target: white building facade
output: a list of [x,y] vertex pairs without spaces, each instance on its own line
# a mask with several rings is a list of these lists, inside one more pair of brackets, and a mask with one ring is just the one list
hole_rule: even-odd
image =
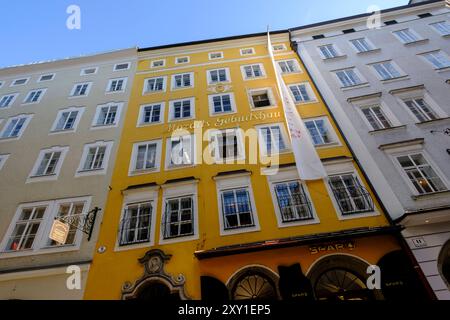
[[409,5],[382,11],[379,15],[365,14],[292,29],[291,38],[298,52],[359,161],[393,220],[404,227],[403,234],[437,299],[450,299],[449,283],[450,253],[450,63],[450,12],[444,1],[412,1]]
[[[119,139],[135,71],[137,55],[135,48],[101,54],[1,69],[0,74],[0,210],[0,299],[82,299],[86,279],[93,253],[105,203]],[[59,219],[69,223],[70,227],[65,245],[52,241],[49,236],[54,219]]]

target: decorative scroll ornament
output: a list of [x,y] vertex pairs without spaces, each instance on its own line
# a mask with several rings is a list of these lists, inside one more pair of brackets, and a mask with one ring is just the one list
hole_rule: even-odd
[[185,278],[181,273],[175,278],[165,272],[164,265],[171,259],[171,255],[167,255],[161,250],[157,249],[153,249],[146,252],[145,256],[137,260],[144,266],[144,274],[133,284],[127,280],[122,287],[122,300],[135,299],[138,297],[141,290],[153,283],[165,284],[169,289],[171,294],[176,294],[183,300],[189,299],[184,290]]
[[210,92],[215,93],[222,93],[231,91],[232,87],[233,86],[225,84],[219,83],[217,85],[209,86],[207,90]]
[[57,217],[56,219],[73,227],[79,230],[88,235],[88,241],[90,241],[95,223],[96,218],[98,213],[101,209],[96,206],[93,210],[85,214],[77,215],[73,215]]

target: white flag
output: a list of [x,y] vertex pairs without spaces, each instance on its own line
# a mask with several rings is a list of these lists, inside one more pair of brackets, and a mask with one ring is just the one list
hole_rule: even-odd
[[298,173],[301,180],[314,180],[326,178],[327,176],[326,172],[318,155],[304,123],[296,109],[295,103],[282,77],[274,59],[273,51],[269,33],[268,31],[268,48],[270,57],[275,71],[278,90],[281,97],[284,112],[287,124]]

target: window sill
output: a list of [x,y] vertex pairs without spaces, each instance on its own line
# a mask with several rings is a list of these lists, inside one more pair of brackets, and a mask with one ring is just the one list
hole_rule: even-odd
[[265,110],[278,108],[278,106],[274,105],[264,106],[260,107],[256,107],[252,105],[251,110],[252,111],[254,112],[260,110]]
[[0,138],[0,143],[2,142],[6,142],[18,140],[20,139],[20,136],[16,136],[18,137],[10,137]]
[[401,126],[397,126],[386,128],[374,130],[369,131],[369,134],[376,134],[386,132],[394,131],[404,129],[406,129],[407,126],[405,125],[399,125]]
[[247,227],[243,227],[231,229],[224,230],[226,229],[221,228],[220,233],[221,236],[230,236],[245,233],[256,232],[260,231],[260,227],[258,226],[249,226]]
[[53,181],[58,179],[58,175],[56,174],[51,174],[49,175],[42,175],[30,176],[26,181],[26,183],[42,182],[47,181]]
[[307,101],[299,102],[295,101],[295,105],[297,106],[301,106],[311,104],[319,103],[319,101],[317,100],[309,100],[311,101]]
[[446,197],[450,196],[450,190],[443,190],[445,191],[441,191],[423,194],[417,195],[413,195],[410,197],[414,200],[427,200],[433,198],[442,197]]
[[144,91],[142,95],[144,96],[149,95],[159,94],[164,93],[166,92],[165,88],[164,90],[152,91]]
[[244,81],[258,80],[262,79],[266,79],[268,77],[264,75],[265,76],[254,77],[248,78],[244,78]]
[[371,85],[367,82],[365,82],[363,83],[351,86],[343,87],[341,87],[342,92],[343,91],[346,91],[356,89],[367,87],[368,87]]
[[25,102],[20,105],[22,106],[26,106],[38,104],[41,102],[39,101],[35,101],[37,102]]
[[440,118],[432,120],[425,121],[416,123],[415,122],[416,126],[422,127],[420,126],[425,126],[438,123],[439,122],[450,122],[450,117],[443,117],[445,118]]
[[73,129],[68,129],[66,130],[55,130],[50,132],[49,135],[55,135],[69,133],[73,133],[77,130]]
[[156,122],[142,123],[140,123],[136,126],[138,127],[145,127],[158,125],[165,124],[161,121]]
[[105,92],[105,95],[107,95],[119,93],[123,93],[126,91],[124,90],[120,90],[118,91],[109,91]]
[[439,68],[435,69],[437,71],[435,72],[441,73],[450,71],[450,66],[448,67]]
[[148,242],[135,243],[137,244],[121,245],[117,244],[115,248],[114,247],[114,252],[119,252],[123,251],[139,249],[144,248],[149,248],[154,245],[153,241],[146,241]]
[[329,143],[322,144],[318,145],[315,145],[315,148],[318,149],[323,149],[335,147],[339,147],[342,145],[338,142],[331,142]]
[[88,95],[78,95],[76,96],[69,96],[68,99],[75,99],[79,98],[88,97]]
[[380,214],[376,211],[364,212],[360,213],[348,214],[344,215],[338,211],[339,216],[339,220],[348,220],[362,218],[370,217],[375,216],[379,216]]
[[358,55],[364,55],[373,53],[378,52],[382,51],[381,50],[381,48],[376,48],[374,49],[373,49],[365,51],[357,52]]
[[77,171],[75,177],[87,176],[98,175],[104,175],[106,172],[106,168],[100,168],[100,169],[82,170]]
[[189,235],[176,237],[164,239],[162,236],[159,240],[159,243],[160,245],[169,244],[175,243],[182,242],[194,241],[199,239],[199,235],[197,234],[193,234],[195,235]]
[[184,165],[170,165],[165,167],[166,172],[167,171],[171,171],[180,169],[184,169],[191,168],[195,167],[195,164],[186,164]]
[[173,87],[172,86],[171,91],[178,91],[188,89],[192,89],[195,87],[193,86],[186,86],[184,87]]
[[383,84],[387,84],[393,82],[401,81],[405,80],[409,80],[411,78],[407,75],[403,75],[403,76],[387,79],[380,79],[380,80]]
[[177,119],[173,118],[170,118],[168,122],[170,123],[173,122],[181,122],[186,121],[193,120],[196,118],[192,116],[190,117],[186,117]]
[[314,217],[314,218],[306,220],[299,220],[283,222],[281,220],[278,224],[278,228],[287,228],[303,226],[317,224],[321,223],[317,217]]
[[420,39],[415,41],[404,43],[405,46],[411,46],[419,44],[421,44],[429,42],[429,39]]
[[160,168],[149,168],[151,169],[134,170],[129,172],[129,176],[136,176],[148,174],[160,172]]
[[56,247],[43,247],[39,249],[29,249],[18,251],[1,251],[0,254],[0,260],[3,259],[16,258],[21,257],[34,256],[46,254],[50,254],[66,252],[77,251],[80,249],[80,244],[73,244],[75,245],[71,245]]
[[113,128],[117,127],[118,123],[113,123],[115,124],[99,125],[93,125],[91,128],[91,130],[99,130],[104,129]]
[[322,59],[324,62],[335,61],[347,58],[347,55],[341,55],[337,56],[328,58],[324,58]]

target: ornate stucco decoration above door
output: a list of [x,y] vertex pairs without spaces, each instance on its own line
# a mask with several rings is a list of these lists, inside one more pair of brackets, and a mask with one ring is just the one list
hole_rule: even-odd
[[171,255],[167,255],[162,250],[156,249],[147,251],[143,258],[137,259],[144,267],[144,273],[142,277],[137,280],[133,283],[126,281],[122,287],[122,300],[136,299],[144,288],[154,283],[162,284],[168,287],[170,294],[178,295],[180,299],[185,300],[189,299],[184,290],[185,278],[181,273],[175,278],[165,272],[164,265],[171,259]]

